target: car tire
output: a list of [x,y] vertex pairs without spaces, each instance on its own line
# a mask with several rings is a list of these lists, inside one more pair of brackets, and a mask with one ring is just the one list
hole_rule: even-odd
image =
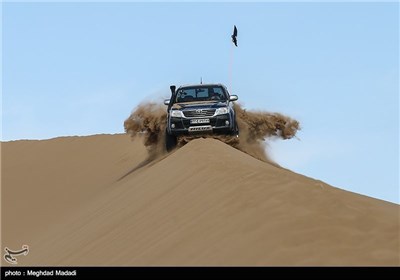
[[165,145],[167,152],[169,152],[173,150],[176,147],[177,143],[177,137],[168,133],[168,131],[166,131],[165,134]]
[[234,128],[231,132],[231,135],[234,136],[238,136],[239,134],[239,128],[235,120]]

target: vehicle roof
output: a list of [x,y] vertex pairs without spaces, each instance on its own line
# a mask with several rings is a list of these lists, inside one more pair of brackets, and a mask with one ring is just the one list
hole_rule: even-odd
[[216,86],[220,86],[225,88],[227,87],[222,84],[218,83],[212,83],[208,84],[192,84],[182,85],[178,88],[196,87],[205,87]]

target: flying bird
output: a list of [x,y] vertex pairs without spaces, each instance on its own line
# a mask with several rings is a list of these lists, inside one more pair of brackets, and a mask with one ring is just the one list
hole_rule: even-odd
[[236,39],[237,35],[237,29],[235,25],[234,26],[233,35],[231,36],[232,40],[232,41],[235,45],[237,48],[237,37]]

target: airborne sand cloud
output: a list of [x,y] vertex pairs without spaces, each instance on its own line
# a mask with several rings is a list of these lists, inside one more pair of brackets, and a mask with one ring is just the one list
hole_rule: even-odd
[[[235,103],[235,107],[240,133],[240,138],[230,136],[216,135],[204,135],[203,138],[214,138],[226,143],[258,159],[265,161],[270,161],[265,151],[264,142],[266,138],[275,136],[284,139],[292,139],[300,128],[299,122],[291,118],[278,113],[272,113],[260,111],[251,111],[244,109],[239,105]],[[165,130],[167,112],[166,107],[160,104],[152,102],[147,102],[139,105],[124,122],[125,131],[134,138],[144,134],[144,145],[148,148],[149,154],[149,159],[153,159],[160,155],[166,153],[164,146]],[[191,136],[183,136],[178,139],[178,148],[184,145],[195,138]]]

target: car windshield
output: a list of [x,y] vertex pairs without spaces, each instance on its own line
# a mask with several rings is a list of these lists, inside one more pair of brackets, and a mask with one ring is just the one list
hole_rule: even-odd
[[227,100],[224,89],[220,86],[202,86],[200,87],[188,87],[182,88],[177,91],[175,103],[187,102],[210,101],[225,101]]

